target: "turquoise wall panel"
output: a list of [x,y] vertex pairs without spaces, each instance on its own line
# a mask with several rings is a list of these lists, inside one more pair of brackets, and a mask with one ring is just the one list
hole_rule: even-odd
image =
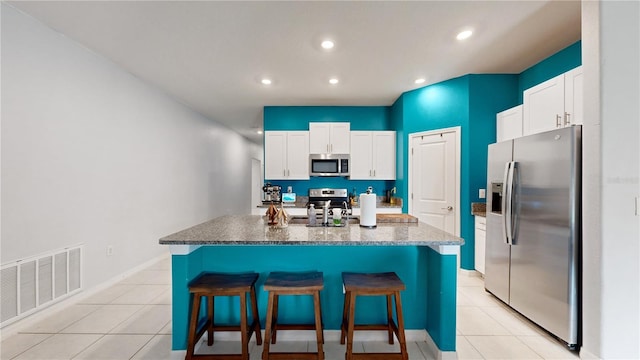
[[429,248],[424,248],[427,256],[428,280],[429,286],[427,295],[429,300],[427,311],[427,329],[432,338],[440,350],[445,351],[455,351],[456,347],[455,336],[448,336],[456,333],[456,303],[450,300],[456,298],[457,280],[457,263],[455,255],[441,255]]
[[461,235],[465,240],[465,244],[461,249],[461,257],[464,269],[475,269],[475,241],[474,220],[470,213],[470,202],[485,202],[486,199],[479,199],[479,189],[486,189],[487,146],[496,141],[496,113],[517,105],[517,91],[518,79],[517,75],[470,75],[469,90],[469,106],[468,143],[467,147],[469,160],[468,165],[468,189],[462,188],[461,192],[468,191],[469,205],[464,205],[462,210],[466,210],[461,219]]
[[284,192],[288,186],[292,186],[293,192],[299,195],[306,196],[308,195],[308,189],[313,188],[346,188],[350,194],[355,187],[357,195],[358,194],[365,192],[368,186],[372,186],[376,194],[380,196],[384,195],[386,190],[389,190],[396,185],[394,181],[372,180],[349,180],[348,178],[340,177],[311,177],[310,180],[273,180],[265,179],[273,185],[281,185]]
[[522,104],[523,100],[522,93],[525,90],[579,66],[582,64],[581,49],[581,40],[543,60],[522,72],[519,76],[519,84],[518,95],[519,97],[518,104]]
[[[404,128],[403,118],[404,103],[403,96],[400,96],[391,107],[390,112],[391,129],[396,131],[396,181],[395,183],[397,190],[396,196],[402,198],[406,198],[406,187],[407,187],[405,175],[405,168],[406,164],[405,160],[406,152],[404,150],[408,145]],[[406,205],[403,212],[406,212]]]
[[[389,107],[385,106],[269,106],[264,108],[264,131],[289,130],[308,130],[308,122],[349,122],[352,130],[391,130]],[[287,186],[292,186],[295,193],[307,196],[309,188],[346,188],[350,193],[355,187],[358,194],[365,191],[371,185],[377,194],[383,195],[385,191],[395,186],[395,181],[370,180],[353,180],[343,177],[313,177],[309,180],[278,180],[264,179],[272,184],[281,186],[286,190]]]
[[200,273],[202,266],[202,248],[187,255],[173,255],[172,260],[172,350],[183,350],[187,348],[188,325],[188,316],[191,312],[191,302],[188,290],[188,283]]
[[[401,294],[406,329],[426,329],[439,347],[445,351],[452,350],[451,343],[455,348],[456,270],[455,255],[440,255],[429,247],[398,246],[225,246],[204,246],[189,255],[176,255],[172,256],[173,318],[173,350],[182,350],[186,348],[189,307],[190,303],[187,284],[202,271],[237,272],[254,271],[261,274],[256,287],[261,324],[264,329],[268,294],[261,288],[270,271],[306,271],[315,270],[324,272],[324,289],[321,293],[324,327],[329,330],[338,330],[341,324],[343,301],[341,273],[345,271],[358,272],[396,272],[406,285],[406,289]],[[279,319],[283,322],[313,322],[312,298],[303,296],[281,297]],[[384,297],[357,297],[356,323],[382,323],[385,319],[386,302]],[[237,297],[229,298],[219,297],[215,304],[217,323],[235,323],[239,321],[239,302]],[[447,328],[446,323],[454,324]],[[442,311],[433,307],[441,307]]]
[[351,130],[390,130],[388,106],[268,106],[264,108],[264,131],[281,130],[308,130],[308,122],[351,122]]
[[[489,143],[495,142],[495,113],[516,105],[517,75],[469,75],[449,80],[402,94],[402,111],[392,111],[392,119],[402,115],[403,140],[409,145],[409,136],[413,133],[461,126],[461,141],[460,234],[466,241],[461,250],[461,267],[465,269],[474,269],[474,227],[473,218],[470,212],[471,202],[480,201],[477,195],[479,188],[483,188],[486,181],[486,150]],[[408,179],[409,146],[397,149],[402,159],[402,179]],[[408,181],[396,182],[404,202],[403,212],[408,212]]]

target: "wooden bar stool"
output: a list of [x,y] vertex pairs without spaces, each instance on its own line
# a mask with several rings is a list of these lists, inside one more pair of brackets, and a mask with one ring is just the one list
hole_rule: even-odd
[[[264,285],[264,289],[269,292],[267,316],[266,320],[265,337],[262,360],[278,359],[313,359],[320,360],[324,359],[323,342],[324,342],[322,322],[322,317],[320,301],[320,292],[323,288],[323,276],[322,272],[313,271],[300,273],[294,272],[274,272],[270,273]],[[278,300],[280,295],[313,295],[314,304],[315,324],[281,324],[277,322],[278,312]],[[277,330],[316,330],[317,346],[317,352],[292,352],[270,353],[270,344],[276,344]]]
[[[228,274],[222,273],[202,273],[188,285],[191,296],[192,306],[189,330],[186,359],[206,359],[229,360],[234,359],[249,360],[248,344],[251,336],[255,331],[257,344],[261,345],[262,341],[256,297],[255,284],[259,276],[257,273]],[[198,355],[194,354],[196,344],[206,330],[208,334],[208,346],[213,345],[214,331],[241,331],[242,354],[207,354]],[[240,296],[240,325],[214,325],[214,300],[214,296]],[[207,310],[207,322],[198,330],[199,315],[202,297],[208,297]],[[253,317],[252,323],[248,323],[246,294],[250,294],[251,309]]]
[[[405,289],[405,285],[394,272],[382,273],[355,273],[343,272],[342,275],[345,292],[343,315],[343,319],[341,327],[341,344],[345,344],[345,336],[347,341],[346,360],[359,359],[372,359],[389,360],[393,359],[408,360],[400,294]],[[354,330],[388,330],[388,344],[394,344],[394,333],[398,339],[400,347],[400,353],[353,353],[353,342]],[[386,296],[387,306],[387,324],[355,324],[355,304],[357,295],[370,296]],[[395,298],[397,325],[394,323],[391,302]]]

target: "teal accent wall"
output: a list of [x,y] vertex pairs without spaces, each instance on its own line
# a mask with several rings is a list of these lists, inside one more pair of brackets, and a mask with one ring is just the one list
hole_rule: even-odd
[[309,130],[308,122],[351,122],[351,130],[388,130],[390,127],[389,110],[389,106],[268,106],[264,108],[264,116],[263,118],[265,131],[287,130]]
[[456,296],[457,286],[457,263],[455,255],[441,255],[430,249],[427,252],[427,260],[428,276],[427,281],[429,285],[427,296],[429,302],[427,312],[427,330],[434,341],[442,351],[455,351],[456,347],[455,339],[446,335],[456,332],[456,307],[448,302],[448,299]]
[[522,72],[519,76],[518,97],[518,104],[523,104],[523,91],[570,70],[582,64],[581,49],[581,40],[561,50]]
[[[264,131],[309,130],[308,122],[349,122],[352,130],[390,130],[389,106],[269,106],[264,108]],[[346,188],[350,193],[355,187],[358,194],[366,191],[367,187],[372,186],[377,195],[381,195],[395,186],[395,181],[369,180],[353,180],[343,177],[313,177],[309,180],[278,180],[264,179],[274,185],[281,185],[286,192],[287,186],[292,186],[295,193],[306,196],[309,188]]]
[[[173,326],[172,341],[172,350],[182,350],[186,348],[191,303],[187,284],[201,272],[227,272],[234,273],[252,271],[261,274],[256,286],[258,306],[261,324],[264,329],[268,295],[262,288],[270,271],[321,271],[324,275],[324,288],[321,293],[321,300],[324,328],[328,330],[340,330],[343,305],[342,272],[395,272],[407,286],[401,294],[406,329],[426,329],[442,351],[455,351],[456,275],[456,255],[441,255],[429,247],[411,246],[252,246],[215,245],[202,247],[187,255],[172,255]],[[280,299],[279,321],[283,323],[312,323],[314,318],[311,296],[285,296]],[[363,296],[357,298],[356,323],[384,323],[386,318],[386,298],[382,296]],[[215,318],[217,323],[239,323],[239,302],[237,297],[230,298],[220,297],[215,299]]]
[[355,187],[357,195],[365,192],[369,186],[373,187],[374,193],[379,196],[383,196],[387,190],[389,190],[395,186],[395,181],[375,180],[353,180],[343,177],[311,177],[310,180],[275,180],[265,179],[265,183],[267,181],[273,185],[278,185],[282,186],[283,191],[287,191],[287,186],[292,186],[292,191],[299,196],[307,196],[309,188],[346,188],[350,194]]
[[408,212],[408,182],[409,136],[414,133],[461,126],[461,135],[460,236],[465,239],[465,244],[461,248],[461,267],[465,269],[474,269],[474,222],[470,212],[471,202],[484,201],[478,198],[478,189],[485,188],[487,159],[486,150],[488,144],[495,142],[495,114],[517,104],[517,92],[518,80],[517,75],[467,75],[462,77],[456,78],[404,93],[400,102],[396,102],[392,108],[392,123],[398,129],[402,129],[403,144],[408,146],[398,147],[398,162],[402,168],[401,180],[396,183],[403,200],[403,212]]

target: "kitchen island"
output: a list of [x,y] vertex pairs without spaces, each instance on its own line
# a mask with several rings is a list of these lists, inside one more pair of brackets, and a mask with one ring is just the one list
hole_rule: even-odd
[[[343,298],[341,272],[396,272],[405,283],[407,289],[401,294],[406,330],[426,330],[427,340],[441,352],[455,352],[456,324],[456,249],[465,242],[460,238],[423,223],[379,223],[376,229],[361,228],[358,224],[348,224],[343,227],[307,227],[303,224],[292,224],[284,228],[269,227],[262,216],[252,215],[220,217],[160,239],[160,244],[169,245],[172,253],[173,328],[172,349],[186,350],[189,307],[188,283],[202,271],[236,272],[255,271],[261,275],[256,287],[261,324],[265,324],[267,293],[262,291],[262,285],[270,271],[302,271],[315,270],[324,272],[325,287],[321,294],[325,330],[339,330],[342,314]],[[294,307],[299,311],[285,311],[281,314],[283,322],[311,322],[313,314],[311,300],[304,297],[291,297],[280,301],[282,309]],[[358,301],[357,322],[383,322],[385,317],[385,300],[379,297],[366,297]],[[216,299],[216,322],[239,322],[238,300]]]

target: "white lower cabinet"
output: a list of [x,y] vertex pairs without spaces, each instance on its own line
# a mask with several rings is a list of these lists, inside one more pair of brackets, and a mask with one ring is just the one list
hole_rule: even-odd
[[485,257],[486,235],[486,218],[482,216],[475,216],[475,269],[479,272],[484,275],[485,271]]

